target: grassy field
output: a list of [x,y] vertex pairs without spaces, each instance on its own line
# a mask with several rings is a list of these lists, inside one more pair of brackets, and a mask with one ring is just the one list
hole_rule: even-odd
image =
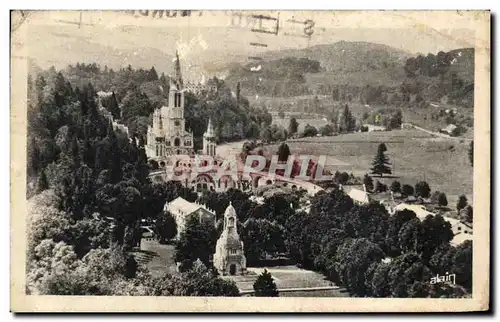
[[[389,185],[394,180],[398,180],[403,184],[409,184],[413,185],[419,181],[424,180],[428,182],[432,190],[437,190],[447,193],[449,204],[453,205],[458,195],[465,194],[472,202],[473,184],[473,170],[469,163],[467,152],[468,148],[468,141],[464,142],[442,138],[433,138],[429,134],[414,130],[397,130],[388,132],[353,133],[329,137],[319,137],[288,140],[288,144],[293,154],[327,155],[341,161],[346,164],[336,166],[330,170],[351,172],[358,176],[362,176],[369,171],[379,143],[384,142],[388,149],[387,153],[393,166],[393,178],[375,178]],[[272,145],[267,147],[273,151],[277,150],[278,145]]]
[[[307,124],[313,126],[319,130],[322,127],[330,123],[326,120],[325,119],[311,118],[305,118],[303,119],[297,119],[298,124],[299,122],[298,131],[299,133],[302,132]],[[287,130],[291,119],[287,118],[275,118],[277,119],[273,119],[273,123],[277,124],[284,127]]]
[[[282,119],[273,116],[273,123],[288,127],[291,112],[295,118],[296,117],[299,123],[299,132],[308,123],[318,128],[326,124],[326,121],[321,120],[323,116],[330,117],[333,109],[337,109],[344,104],[338,101],[334,101],[330,95],[305,95],[293,97],[270,97],[248,98],[252,105],[265,106],[269,111],[276,112],[282,109],[285,113],[286,117]],[[350,110],[357,119],[361,120],[364,113],[370,113],[389,108],[401,109],[403,116],[403,122],[409,122],[433,131],[438,131],[447,126],[444,116],[438,120],[432,120],[432,114],[438,113],[441,109],[456,109],[460,116],[473,119],[473,109],[449,104],[439,103],[437,107],[430,106],[426,108],[420,108],[401,106],[395,106],[376,104],[372,104],[368,107],[358,102],[349,102],[348,105]],[[307,118],[301,119],[300,114],[304,112],[319,113],[316,119]],[[473,128],[467,128],[467,132],[462,135],[468,139],[473,137]]]
[[[335,286],[330,281],[326,280],[322,274],[308,270],[302,269],[295,266],[275,266],[273,267],[266,267],[267,271],[271,274],[278,288],[278,289],[301,288],[310,288]],[[349,295],[343,287],[338,289],[328,290],[297,291],[280,293],[280,297],[345,297]],[[261,268],[250,267],[248,268],[249,274],[244,276],[223,276],[226,279],[235,281],[240,290],[253,290],[253,284],[257,278],[257,276],[265,269]]]
[[155,241],[143,241],[141,244],[141,250],[135,253],[136,259],[139,264],[142,264],[147,266],[153,276],[161,276],[165,273],[176,274],[176,265],[173,258],[174,256],[174,245],[166,245],[160,244]]

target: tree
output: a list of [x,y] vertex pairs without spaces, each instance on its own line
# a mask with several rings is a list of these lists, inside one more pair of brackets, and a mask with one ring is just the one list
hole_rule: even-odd
[[177,225],[175,220],[173,216],[168,212],[160,212],[157,217],[153,227],[156,235],[160,243],[164,243],[166,241],[170,240],[176,236],[177,232]]
[[372,274],[371,279],[367,280],[368,283],[367,288],[370,289],[372,296],[380,298],[390,297],[391,293],[389,282],[389,273],[391,266],[389,263],[375,263],[371,266],[372,268]]
[[298,128],[299,124],[296,119],[296,118],[293,117],[290,119],[288,131],[290,135],[293,135],[297,133],[298,132]]
[[365,174],[363,178],[363,184],[364,184],[366,189],[368,192],[372,191],[374,187],[373,183],[373,179],[367,174]]
[[411,185],[405,184],[402,187],[402,194],[407,197],[408,196],[412,196],[414,193],[414,189]]
[[386,185],[383,183],[377,180],[376,180],[375,184],[375,188],[374,188],[376,192],[383,192],[387,191],[387,185]]
[[356,120],[349,109],[347,103],[344,107],[340,121],[339,128],[340,132],[350,132],[354,131],[356,124]]
[[416,218],[416,214],[412,211],[406,209],[401,211],[397,211],[394,215],[390,216],[388,220],[388,227],[386,237],[386,243],[388,250],[388,255],[392,256],[396,256],[401,254],[401,249],[399,239],[399,234],[402,227],[408,222]]
[[375,244],[364,238],[359,239],[346,239],[345,241],[338,249],[335,257],[336,261],[336,270],[339,274],[341,283],[348,289],[350,294],[360,296],[364,296],[368,293],[365,281],[365,273],[374,262],[380,262],[384,258],[384,254],[377,244]]
[[241,86],[240,82],[237,83],[236,92],[236,99],[238,103],[240,102],[241,90]]
[[278,149],[278,161],[286,162],[291,153],[290,152],[289,146],[284,142],[282,143],[281,143]]
[[43,191],[48,189],[49,187],[49,185],[48,180],[44,169],[43,171],[43,168],[38,179],[37,184],[37,190],[36,188],[37,193],[41,193]]
[[463,214],[461,219],[466,222],[471,223],[473,222],[473,209],[471,205],[467,205],[462,211]]
[[415,186],[415,193],[417,197],[426,198],[427,198],[430,196],[430,192],[431,190],[427,182],[423,181],[419,181]]
[[446,207],[448,204],[447,198],[445,193],[441,192],[440,191],[438,198],[438,205],[442,207]]
[[457,275],[457,283],[465,287],[470,290],[472,288],[473,272],[472,266],[473,252],[473,246],[472,241],[468,240],[463,242],[463,243],[456,247],[456,251],[453,257],[451,271]]
[[38,145],[35,138],[33,137],[32,136],[30,144],[28,146],[28,158],[27,173],[29,176],[33,176],[37,175],[41,167],[41,153]]
[[134,256],[129,254],[128,256],[127,254],[126,261],[124,267],[124,276],[129,279],[135,277],[137,272],[138,266],[137,261],[136,261]]
[[471,166],[473,166],[474,160],[474,141],[471,141],[470,145],[469,146],[468,155]]
[[404,223],[399,230],[398,235],[398,244],[400,251],[404,253],[417,252],[420,250],[421,237],[422,233],[421,221],[415,216],[414,218]]
[[167,277],[169,282],[163,284],[163,289],[162,293],[167,293],[168,295],[179,296],[240,296],[239,291],[234,281],[227,281],[217,276],[212,269],[208,268],[202,261],[196,260],[193,264],[192,268],[175,276],[166,276],[160,279],[159,283]]
[[338,183],[343,184],[347,184],[347,183],[349,179],[349,174],[346,172],[342,172],[338,177]]
[[457,202],[457,206],[456,207],[458,211],[459,211],[467,206],[468,202],[468,201],[465,195],[460,195],[459,198]]
[[431,276],[431,272],[429,268],[423,264],[418,255],[414,253],[410,253],[408,254],[403,254],[392,261],[390,265],[390,269],[388,274],[391,291],[393,297],[403,298],[410,297],[426,297],[427,290],[424,286],[423,290],[421,286],[422,282],[428,284]]
[[383,176],[383,174],[391,174],[392,172],[390,166],[389,158],[385,155],[385,153],[387,149],[384,143],[380,143],[378,147],[377,153],[372,163],[371,173],[376,175]]
[[453,238],[454,234],[451,228],[451,224],[440,215],[428,215],[421,223],[421,227],[420,236],[418,236],[419,251],[420,251],[422,255],[422,259],[429,260],[437,248],[443,244],[449,243]]
[[242,237],[245,247],[245,252],[248,264],[253,264],[265,258],[267,255],[274,256],[279,252],[284,250],[284,242],[282,229],[276,222],[261,218],[256,219],[251,217],[244,223],[242,231]]
[[325,124],[327,125],[323,126],[319,129],[319,133],[323,136],[330,136],[332,135],[334,131],[333,127],[329,124]]
[[306,137],[315,137],[318,133],[317,129],[313,126],[309,124],[306,124],[306,125],[303,132],[303,136]]
[[402,114],[401,110],[397,110],[393,115],[391,115],[389,122],[389,129],[397,129],[401,128],[402,120]]
[[378,202],[371,202],[367,204],[353,207],[344,220],[343,225],[344,230],[350,237],[361,238],[366,238],[371,242],[375,243],[380,246],[384,251],[385,247],[385,240],[387,229],[389,215],[385,207]]
[[215,252],[215,246],[217,238],[218,237],[214,225],[207,222],[200,222],[197,216],[193,215],[188,218],[186,223],[185,230],[181,234],[175,246],[175,253],[174,257],[175,261],[181,263],[185,267],[190,267],[199,258],[206,266],[210,267],[210,258]]
[[257,278],[253,285],[256,297],[278,297],[279,293],[276,285],[273,279],[271,274],[265,269]]
[[400,182],[396,180],[391,183],[390,190],[394,193],[401,193],[401,184]]
[[263,127],[260,133],[260,137],[264,143],[269,143],[273,141],[273,137],[271,129],[269,126],[264,126],[266,127]]

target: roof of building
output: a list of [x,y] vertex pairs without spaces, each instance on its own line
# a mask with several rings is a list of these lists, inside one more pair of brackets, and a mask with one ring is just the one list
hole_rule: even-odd
[[461,244],[467,240],[473,240],[472,235],[473,234],[467,233],[458,233],[460,234],[456,234],[450,243],[454,246],[457,246]]
[[393,208],[395,211],[408,210],[410,210],[414,212],[420,220],[422,220],[429,215],[433,215],[434,216],[435,214],[426,210],[422,205],[412,204],[402,203]]
[[353,200],[362,203],[369,203],[370,201],[369,195],[366,191],[354,188],[350,190],[348,194]]
[[186,214],[190,214],[202,208],[210,212],[210,213],[214,213],[211,210],[200,204],[190,202],[181,197],[179,197],[168,203],[165,205],[166,211],[167,209],[171,212]]
[[206,132],[204,133],[204,137],[208,137],[211,138],[215,137],[215,133],[211,119],[210,117],[209,120]]
[[237,217],[235,209],[232,205],[231,201],[229,205],[226,209],[224,215],[224,217],[233,216],[233,217]]
[[448,126],[441,130],[449,133],[452,133],[454,129],[455,130],[457,127],[457,126],[453,124],[449,124]]

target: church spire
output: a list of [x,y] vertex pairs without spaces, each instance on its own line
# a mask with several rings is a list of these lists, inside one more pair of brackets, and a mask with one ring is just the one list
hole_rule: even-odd
[[213,138],[215,137],[215,133],[211,119],[210,117],[209,120],[206,132],[204,133],[204,137],[209,138]]
[[177,49],[176,51],[176,57],[174,65],[174,74],[175,72],[174,78],[175,76],[174,81],[176,85],[179,90],[183,88],[183,82],[181,72],[180,60],[179,55]]

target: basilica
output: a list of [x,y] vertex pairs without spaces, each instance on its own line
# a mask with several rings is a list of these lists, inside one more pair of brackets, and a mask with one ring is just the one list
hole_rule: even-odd
[[[174,77],[170,77],[170,82],[167,105],[155,110],[153,114],[153,122],[152,126],[148,126],[147,133],[146,156],[150,159],[160,162],[164,161],[168,156],[184,155],[195,156],[193,132],[186,130],[184,114],[185,96],[186,89],[184,88],[179,57],[176,52],[176,59],[174,65]],[[201,154],[216,156],[216,137],[211,120],[209,120],[208,127],[203,137],[203,150]]]

